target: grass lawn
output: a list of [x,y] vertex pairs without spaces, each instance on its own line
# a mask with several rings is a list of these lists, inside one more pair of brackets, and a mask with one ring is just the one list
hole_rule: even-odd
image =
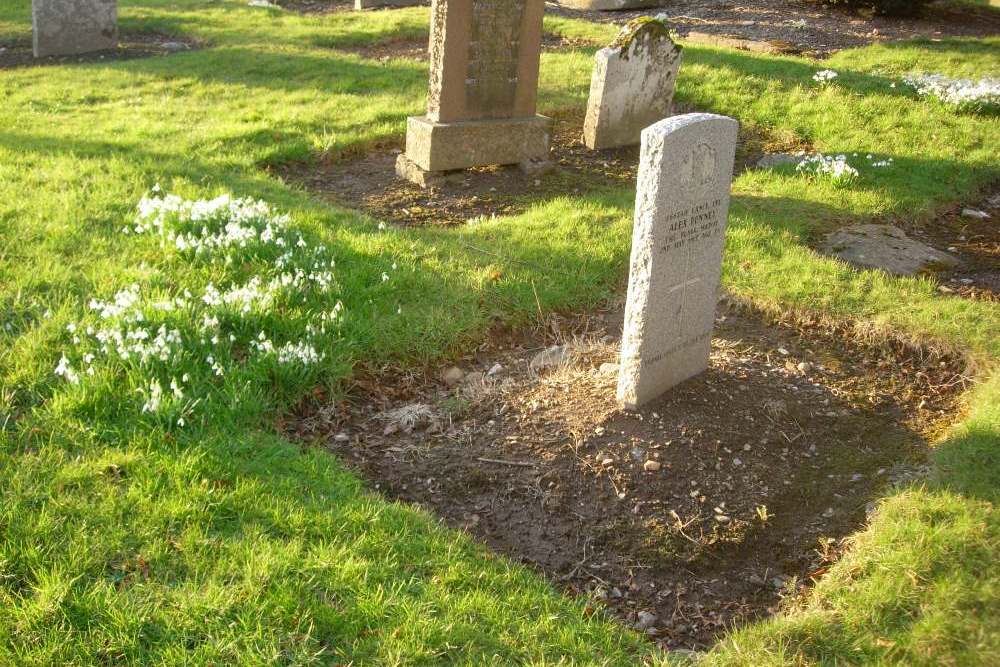
[[[323,452],[298,446],[277,435],[274,420],[318,385],[332,392],[356,363],[418,364],[450,354],[482,336],[495,319],[524,324],[544,310],[584,310],[621,289],[627,268],[633,191],[614,189],[553,199],[515,217],[458,229],[381,229],[377,221],[321,202],[269,176],[267,164],[350,150],[403,133],[405,116],[422,112],[427,66],[400,59],[376,63],[337,49],[426,33],[427,9],[309,16],[247,7],[243,0],[120,0],[121,30],[165,32],[197,38],[210,48],[164,57],[0,71],[0,664],[634,664],[667,660],[637,634],[561,595],[525,568],[493,555],[415,509],[385,501]],[[994,506],[1000,496],[1000,307],[939,295],[932,282],[852,269],[813,253],[804,243],[811,233],[874,217],[930,217],[942,204],[969,200],[999,178],[1000,124],[996,116],[961,114],[890,84],[913,69],[973,77],[1000,72],[1000,39],[889,44],[840,53],[824,63],[688,46],[676,96],[687,105],[734,116],[763,132],[795,137],[825,152],[893,157],[891,169],[862,168],[858,182],[846,187],[783,170],[745,172],[735,182],[724,274],[727,289],[768,309],[822,316],[869,336],[895,336],[963,351],[973,363],[980,381],[965,397],[965,411],[936,449],[934,478],[889,495],[845,558],[794,609],[725,637],[707,664],[997,664],[1000,660],[1000,524]],[[585,104],[592,50],[545,53],[539,95],[543,113]],[[136,206],[155,184],[190,201],[228,195],[265,200],[269,211],[161,205],[161,227],[135,228]],[[29,0],[0,3],[0,38],[30,37]],[[572,36],[609,40],[609,27],[550,18],[546,28]],[[240,245],[224,226],[237,215],[243,230],[273,229],[272,240]],[[93,332],[149,332],[150,337],[104,342],[131,355],[104,354]],[[821,89],[810,77],[824,67],[841,73],[835,84]],[[64,354],[70,371],[54,374]]]

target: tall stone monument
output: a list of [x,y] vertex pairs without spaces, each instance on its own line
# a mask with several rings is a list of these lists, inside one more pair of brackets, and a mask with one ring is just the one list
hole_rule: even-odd
[[543,0],[433,0],[431,13],[430,52],[430,80],[426,116],[408,117],[405,152],[397,160],[397,173],[423,186],[433,173],[479,166],[511,164],[546,159],[548,155],[550,119],[535,113],[542,28]]
[[584,127],[584,142],[591,150],[638,144],[642,130],[651,124],[670,115],[675,85],[681,61],[681,47],[673,42],[666,27],[660,20],[642,17],[627,24],[613,43],[596,54]]
[[78,54],[116,48],[118,39],[117,20],[117,0],[32,0],[33,48],[35,57]]
[[617,395],[626,408],[638,408],[679,383],[707,369],[727,223],[738,123],[725,116],[698,113],[677,116],[659,121],[642,131],[629,279]]

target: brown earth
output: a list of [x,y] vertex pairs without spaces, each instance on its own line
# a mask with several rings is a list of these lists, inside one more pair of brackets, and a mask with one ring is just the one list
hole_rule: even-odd
[[[546,330],[528,332],[494,331],[484,344],[459,359],[450,386],[441,381],[442,370],[371,369],[356,376],[342,401],[314,398],[280,427],[303,440],[331,449],[385,496],[420,505],[500,553],[537,569],[563,590],[588,598],[591,610],[604,609],[666,648],[706,649],[725,629],[775,612],[783,598],[819,579],[889,486],[924,475],[929,439],[955,415],[954,395],[963,385],[960,359],[892,347],[850,347],[843,336],[767,323],[733,304],[723,306],[716,328],[710,369],[637,412],[621,411],[614,401],[615,363],[622,319],[620,310],[582,317],[550,318]],[[538,352],[555,343],[570,344],[566,360],[549,368],[530,368]]]
[[192,38],[148,32],[121,32],[119,38],[118,48],[70,56],[51,56],[40,58],[35,58],[32,51],[32,42],[30,37],[11,40],[0,40],[0,69],[12,69],[16,68],[77,63],[107,62],[168,55],[172,53],[199,49],[205,46]]
[[[567,113],[555,115],[551,158],[556,168],[548,174],[527,175],[515,166],[483,167],[460,172],[454,180],[436,187],[423,189],[396,176],[394,163],[403,146],[401,140],[374,145],[346,156],[320,157],[318,163],[285,163],[272,166],[272,171],[287,181],[343,206],[364,211],[376,218],[404,226],[421,224],[446,225],[463,224],[474,218],[515,214],[526,210],[531,204],[566,195],[634,182],[638,163],[638,146],[596,151],[588,150],[582,141],[582,116]],[[737,172],[755,163],[766,152],[794,151],[809,148],[792,134],[776,134],[751,126],[743,126],[741,132],[737,157]],[[678,108],[677,113],[689,111]]]
[[[945,209],[939,216],[925,223],[905,222],[901,224],[911,236],[940,250],[946,250],[957,256],[961,263],[956,269],[938,274],[939,290],[946,294],[955,294],[968,298],[999,302],[1000,298],[1000,188],[995,186],[990,190],[993,194],[974,204],[956,204]],[[961,215],[964,208],[985,212],[992,217],[983,220]]]
[[[744,42],[730,42],[731,47],[754,50],[792,52],[824,57],[838,50],[866,45],[874,42],[907,39],[919,37],[936,38],[956,36],[980,37],[1000,34],[1000,13],[984,7],[974,7],[944,0],[930,4],[921,17],[905,18],[881,17],[806,1],[784,0],[667,0],[660,7],[620,12],[592,12],[569,9],[552,2],[546,4],[546,13],[599,22],[622,24],[637,16],[664,14],[672,28],[682,35],[696,41],[707,41],[728,37]],[[353,3],[342,0],[278,0],[283,7],[300,13],[321,14],[353,10]]]
[[905,18],[874,16],[812,2],[784,0],[670,0],[655,8],[618,12],[591,12],[568,9],[549,3],[546,8],[547,13],[600,22],[624,23],[637,16],[664,14],[670,26],[684,37],[692,32],[715,36],[727,36],[757,42],[756,50],[768,50],[769,45],[780,51],[800,52],[819,57],[827,56],[838,50],[866,45],[875,42],[908,39],[920,37],[937,38],[956,36],[981,37],[1000,34],[1000,12],[983,7],[974,7],[946,1],[931,3],[921,17]]

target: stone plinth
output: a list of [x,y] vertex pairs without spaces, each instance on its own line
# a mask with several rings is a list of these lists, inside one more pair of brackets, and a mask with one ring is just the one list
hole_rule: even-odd
[[399,174],[413,174],[413,166],[430,171],[468,168],[476,166],[517,163],[547,157],[550,120],[535,113],[542,26],[543,0],[434,0],[432,4],[430,44],[430,76],[427,116],[408,118],[406,159],[409,163]]
[[638,144],[642,130],[653,123],[670,115],[675,85],[681,61],[681,48],[672,41],[665,26],[657,20],[639,19],[626,26],[614,45],[600,50],[596,54],[584,127],[584,142],[590,149],[599,149]]
[[117,0],[32,0],[33,46],[35,57],[78,54],[116,48],[118,39],[117,22]]
[[687,114],[659,121],[642,132],[627,300],[617,396],[627,408],[637,408],[707,368],[720,278],[738,125],[734,119],[711,114]]

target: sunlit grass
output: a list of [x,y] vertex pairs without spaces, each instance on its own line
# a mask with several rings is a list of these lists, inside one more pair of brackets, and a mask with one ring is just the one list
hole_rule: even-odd
[[[398,59],[379,64],[336,48],[426,34],[426,9],[310,16],[248,8],[242,0],[121,2],[122,29],[180,33],[203,40],[209,49],[152,59],[0,71],[0,472],[0,662],[23,664],[152,662],[326,664],[634,664],[654,651],[640,637],[560,595],[533,573],[486,552],[424,514],[369,493],[327,454],[290,443],[275,432],[272,421],[318,383],[332,390],[356,361],[420,364],[464,348],[496,319],[527,323],[542,309],[587,309],[620,290],[625,278],[633,191],[623,189],[554,198],[518,216],[456,230],[380,230],[375,220],[318,201],[272,177],[264,167],[402,135],[406,115],[421,112],[427,66]],[[784,170],[746,172],[736,180],[723,279],[727,289],[765,305],[876,324],[903,335],[962,350],[976,360],[985,381],[967,396],[968,414],[939,449],[938,472],[926,487],[898,493],[801,609],[729,636],[711,660],[732,664],[821,663],[986,664],[998,651],[996,554],[1000,384],[993,374],[1000,351],[1000,313],[995,305],[939,296],[930,281],[857,271],[816,254],[805,244],[817,232],[872,217],[928,217],[944,203],[969,200],[999,176],[999,121],[925,102],[893,82],[915,69],[972,77],[1000,70],[1000,39],[886,44],[839,54],[823,63],[687,46],[677,99],[686,105],[736,116],[743,124],[792,135],[823,152],[893,157],[891,169],[865,169],[850,187]],[[291,338],[301,332],[298,316],[343,301],[348,317],[323,364],[297,375],[249,365],[222,381],[189,388],[186,399],[204,397],[182,426],[142,414],[144,371],[109,361],[76,386],[53,374],[62,354],[75,350],[69,325],[97,324],[90,299],[107,299],[134,283],[159,296],[244,280],[268,270],[265,262],[193,264],[151,235],[123,234],[141,197],[155,184],[189,199],[207,199],[222,193],[267,200],[310,245],[328,247],[336,260],[337,293],[263,312],[252,324]],[[585,103],[592,50],[544,54],[539,101],[547,113]],[[28,36],[28,2],[0,5],[0,36]],[[613,28],[550,18],[548,29],[601,41]],[[811,76],[826,67],[840,73],[834,83],[820,88]],[[181,313],[175,326],[198,332],[200,319]]]

